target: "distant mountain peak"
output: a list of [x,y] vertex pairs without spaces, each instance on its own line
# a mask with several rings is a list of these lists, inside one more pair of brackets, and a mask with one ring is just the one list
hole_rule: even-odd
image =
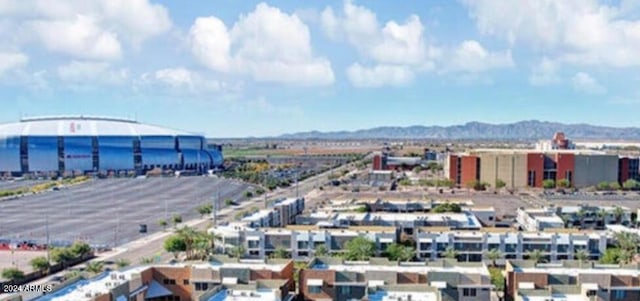
[[322,132],[316,131],[305,132],[281,135],[280,138],[291,139],[373,139],[377,138],[390,139],[476,139],[519,140],[526,139],[530,140],[537,139],[550,139],[556,131],[563,131],[571,139],[600,139],[629,140],[640,140],[640,128],[625,128],[589,125],[590,124],[565,124],[556,122],[542,121],[531,119],[505,124],[494,124],[475,121],[468,122],[463,125],[443,126],[428,126],[416,125],[404,127],[392,126],[387,126],[351,131]]

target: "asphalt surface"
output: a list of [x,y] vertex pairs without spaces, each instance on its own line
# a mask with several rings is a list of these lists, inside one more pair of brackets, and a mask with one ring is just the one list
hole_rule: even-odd
[[[32,240],[42,243],[46,242],[48,224],[49,241],[52,245],[70,243],[79,239],[83,240],[94,246],[114,247],[142,237],[139,231],[139,224],[147,224],[149,234],[163,229],[157,224],[160,219],[166,218],[170,220],[173,215],[180,214],[185,221],[199,216],[195,208],[202,204],[211,203],[219,196],[219,200],[229,199],[240,200],[243,194],[251,185],[237,181],[207,177],[182,177],[178,178],[113,179],[96,180],[57,191],[53,191],[0,202],[0,238],[15,240]],[[220,201],[220,209],[224,202]]]
[[47,182],[47,181],[30,180],[28,181],[0,181],[0,191],[7,190],[12,190],[24,187],[30,187],[39,184]]

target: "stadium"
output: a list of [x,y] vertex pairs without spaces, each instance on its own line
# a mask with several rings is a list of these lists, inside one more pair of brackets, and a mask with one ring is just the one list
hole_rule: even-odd
[[115,118],[76,116],[22,118],[19,122],[0,125],[0,173],[16,175],[32,174],[110,172],[135,171],[138,175],[153,169],[203,171],[218,168],[224,163],[220,146],[208,147],[204,136],[141,123],[133,120]]

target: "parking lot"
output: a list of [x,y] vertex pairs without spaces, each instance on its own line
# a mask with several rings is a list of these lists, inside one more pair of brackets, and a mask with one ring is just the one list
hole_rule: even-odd
[[24,187],[29,187],[46,182],[47,181],[34,180],[30,180],[28,181],[0,181],[0,191],[18,189]]
[[251,188],[248,184],[230,180],[208,177],[182,177],[176,178],[117,179],[93,180],[82,184],[57,191],[50,191],[43,193],[0,202],[0,238],[22,241],[35,240],[39,243],[45,243],[48,229],[49,239],[53,245],[70,243],[78,239],[84,240],[95,246],[109,246],[120,245],[141,237],[139,230],[139,224],[147,224],[149,233],[161,230],[158,221],[165,218],[170,220],[173,215],[180,214],[184,220],[198,216],[195,208],[203,204],[212,202],[219,193],[221,207],[224,199],[242,200],[244,191]]

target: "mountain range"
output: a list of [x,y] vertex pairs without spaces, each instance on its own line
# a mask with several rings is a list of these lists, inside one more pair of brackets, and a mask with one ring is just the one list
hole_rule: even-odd
[[596,139],[619,140],[640,140],[640,128],[634,127],[628,127],[624,128],[592,125],[586,124],[569,124],[532,120],[528,120],[506,124],[494,124],[478,122],[469,122],[463,125],[443,126],[425,126],[419,125],[404,127],[397,127],[389,126],[351,131],[320,132],[315,131],[286,134],[277,137],[284,139],[425,139],[484,139],[511,140],[550,139],[555,132],[563,131],[569,139]]

